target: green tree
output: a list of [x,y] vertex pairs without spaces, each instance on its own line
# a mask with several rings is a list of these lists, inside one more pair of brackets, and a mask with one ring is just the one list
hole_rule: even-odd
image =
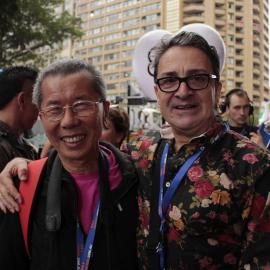
[[61,44],[65,38],[70,38],[75,39],[81,37],[82,33],[80,30],[80,19],[70,14],[66,11],[58,15],[55,14],[55,7],[62,4],[64,0],[0,0],[0,67],[10,66],[17,62],[22,62],[30,60],[34,62],[41,57],[37,49],[46,46],[53,48],[57,44]]

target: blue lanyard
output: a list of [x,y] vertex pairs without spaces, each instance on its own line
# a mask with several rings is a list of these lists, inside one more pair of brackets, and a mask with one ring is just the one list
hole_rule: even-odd
[[79,224],[79,222],[77,222],[77,270],[87,270],[89,265],[94,240],[95,236],[98,217],[100,206],[100,201],[98,201],[97,204],[93,217],[92,221],[87,237],[86,241],[84,246],[84,235],[81,228]]
[[[200,150],[188,158],[178,171],[172,181],[170,187],[169,187],[164,196],[164,183],[165,173],[167,158],[169,150],[169,144],[167,143],[164,148],[160,164],[160,188],[159,195],[158,212],[161,220],[160,231],[160,232],[163,237],[164,230],[164,226],[165,220],[164,215],[165,215],[169,205],[176,190],[179,186],[185,175],[194,162],[201,154],[204,150],[204,147],[201,147]],[[158,250],[160,257],[160,269],[164,269],[164,253],[163,244],[159,245]]]

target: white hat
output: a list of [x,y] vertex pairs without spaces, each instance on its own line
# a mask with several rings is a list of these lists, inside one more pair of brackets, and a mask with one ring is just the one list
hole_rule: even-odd
[[156,96],[154,90],[154,78],[148,73],[149,57],[149,52],[154,46],[158,45],[161,40],[167,38],[171,38],[172,35],[173,34],[165,30],[159,29],[160,30],[155,30],[148,32],[141,37],[137,42],[133,55],[132,68],[133,66],[133,74],[141,89],[145,96],[153,100],[156,100]]
[[182,27],[178,33],[182,31],[198,33],[201,36],[207,41],[209,45],[215,47],[216,50],[219,58],[220,66],[220,75],[222,72],[224,67],[225,61],[225,57],[226,53],[225,44],[220,34],[212,27],[208,25],[200,23],[192,23],[194,24],[189,24]]
[[[154,30],[146,33],[138,40],[134,51],[132,64],[133,70],[133,74],[141,89],[145,96],[151,99],[156,100],[156,96],[154,90],[154,78],[148,73],[149,57],[149,52],[154,46],[158,45],[161,40],[170,38],[175,35],[163,29],[158,30]],[[208,25],[199,23],[193,23],[195,24],[190,24],[183,27],[180,30],[177,34],[182,31],[193,32],[197,33],[201,36],[207,41],[210,46],[214,46],[216,48],[219,59],[220,65],[220,75],[224,67],[225,59],[225,45],[223,40],[219,33],[213,28]]]

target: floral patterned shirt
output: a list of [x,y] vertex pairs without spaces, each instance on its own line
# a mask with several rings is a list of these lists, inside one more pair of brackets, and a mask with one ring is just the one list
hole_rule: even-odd
[[[205,269],[214,270],[219,269],[270,270],[270,152],[264,151],[246,138],[232,131],[227,131],[222,124],[217,122],[208,132],[199,137],[193,139],[176,153],[173,149],[174,140],[167,140],[170,146],[165,173],[164,191],[187,158],[197,151],[201,146],[206,147],[204,151],[188,170],[181,183],[174,193],[165,216],[165,231],[163,235],[163,244],[165,248],[165,268],[170,270],[179,269]],[[160,161],[163,150],[163,139],[145,137],[141,135],[130,141],[128,150],[136,166],[140,181],[139,186],[139,192],[140,224],[138,230],[138,249],[140,264],[140,269],[149,269],[146,245],[149,229],[151,192],[151,186],[160,181],[159,177],[154,177],[153,167],[160,171]]]

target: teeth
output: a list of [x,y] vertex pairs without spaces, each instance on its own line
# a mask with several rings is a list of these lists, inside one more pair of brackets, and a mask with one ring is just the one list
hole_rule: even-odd
[[72,137],[66,137],[62,138],[62,140],[68,143],[74,143],[79,141],[83,139],[85,137],[83,136],[76,136]]
[[184,106],[177,106],[178,109],[181,109],[192,108],[195,106],[193,105],[186,105]]

